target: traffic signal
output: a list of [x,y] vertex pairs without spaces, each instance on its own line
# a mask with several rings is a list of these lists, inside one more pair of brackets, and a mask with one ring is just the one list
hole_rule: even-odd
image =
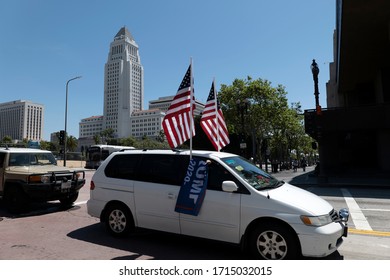
[[317,121],[316,119],[317,115],[313,112],[309,112],[305,111],[304,118],[305,132],[309,135],[314,138],[316,138],[317,126]]
[[60,145],[64,145],[65,135],[65,131],[63,130],[61,130],[59,134],[59,143]]

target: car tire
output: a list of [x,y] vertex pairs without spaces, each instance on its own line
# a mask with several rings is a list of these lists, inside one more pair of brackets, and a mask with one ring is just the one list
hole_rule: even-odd
[[134,228],[134,224],[132,216],[130,210],[124,205],[117,203],[109,206],[106,210],[105,220],[105,224],[106,228],[110,234],[116,237],[123,237],[128,235],[130,231]]
[[258,226],[254,229],[250,236],[249,244],[249,248],[253,256],[257,259],[277,260],[288,259],[296,259],[299,254],[299,247],[297,239],[292,231],[285,226],[277,223],[266,223]]
[[73,204],[77,199],[79,194],[77,191],[76,193],[74,193],[65,198],[60,199],[61,206],[65,207],[72,206]]

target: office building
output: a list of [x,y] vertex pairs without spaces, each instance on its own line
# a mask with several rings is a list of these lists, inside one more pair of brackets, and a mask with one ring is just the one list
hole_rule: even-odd
[[[164,112],[166,112],[171,104],[174,98],[174,95],[170,96],[167,96],[158,98],[157,100],[153,100],[149,101],[149,109],[159,109],[163,111]],[[205,104],[195,99],[195,103],[196,107],[194,111],[194,116],[199,116],[203,112],[205,105]]]
[[12,137],[12,140],[20,140],[20,141],[24,139],[38,141],[42,140],[43,136],[43,127],[44,107],[43,105],[24,100],[18,100],[0,104],[0,139],[2,139],[6,136]]
[[145,110],[134,112],[131,118],[131,135],[137,138],[147,137],[150,138],[154,138],[154,139],[158,137],[162,129],[162,121],[166,113],[158,109],[151,109],[149,110]]
[[101,115],[99,116],[93,116],[86,118],[82,119],[79,124],[79,137],[81,138],[92,137],[99,134],[103,131],[103,116]]
[[327,84],[327,107],[319,114],[314,110],[305,110],[305,121],[310,121],[312,125],[306,125],[306,132],[318,141],[320,149],[320,165],[321,175],[352,173],[357,174],[376,174],[389,174],[390,168],[390,52],[389,44],[390,24],[390,2],[381,0],[362,1],[346,0],[336,0],[336,27],[334,35],[334,61],[330,65],[330,79]]

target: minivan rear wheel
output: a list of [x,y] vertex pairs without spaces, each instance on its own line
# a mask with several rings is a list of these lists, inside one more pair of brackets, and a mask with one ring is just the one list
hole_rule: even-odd
[[112,204],[107,208],[106,213],[105,222],[106,228],[110,234],[116,237],[122,237],[128,235],[130,231],[134,226],[134,223],[132,218],[131,213],[127,207],[123,205],[119,204]]
[[255,228],[250,236],[249,244],[251,253],[253,254],[255,258],[265,259],[272,260],[293,259],[297,258],[298,254],[298,247],[296,239],[291,231],[284,226],[279,224],[268,223],[257,226],[259,227]]

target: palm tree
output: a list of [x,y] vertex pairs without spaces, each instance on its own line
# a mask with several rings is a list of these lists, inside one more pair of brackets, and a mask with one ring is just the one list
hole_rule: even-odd
[[67,147],[69,151],[74,152],[76,149],[78,145],[78,143],[77,139],[73,136],[69,136],[68,138],[67,136]]

